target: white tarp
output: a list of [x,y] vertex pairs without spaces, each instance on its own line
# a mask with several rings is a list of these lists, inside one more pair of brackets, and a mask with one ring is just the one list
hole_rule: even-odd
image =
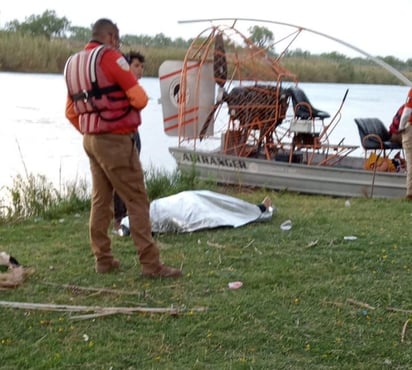
[[[270,220],[276,209],[270,207],[263,212],[256,204],[252,204],[243,200],[230,196],[206,190],[197,190],[195,191],[185,191],[166,197],[154,200],[150,205],[150,215],[152,226],[152,231],[157,233],[174,232],[192,232],[197,230],[221,227],[239,227],[252,222],[265,221]],[[122,221],[122,225],[128,229],[130,224],[127,216]]]

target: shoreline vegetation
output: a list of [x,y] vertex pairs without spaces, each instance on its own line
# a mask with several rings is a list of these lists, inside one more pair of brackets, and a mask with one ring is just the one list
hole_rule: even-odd
[[[82,49],[85,41],[61,38],[52,38],[29,35],[23,33],[0,30],[0,71],[5,72],[36,73],[44,73],[59,74],[63,73],[65,62],[70,55]],[[283,64],[297,75],[301,82],[318,82],[401,85],[398,79],[370,60],[363,58],[350,58],[344,55],[334,52],[317,55],[313,55],[309,52],[300,50],[294,50],[284,57]],[[163,61],[170,59],[183,60],[187,48],[182,45],[182,39],[174,45],[164,46],[156,46],[156,36],[152,39],[146,40],[146,46],[140,43],[133,43],[133,38],[123,44],[122,51],[139,50],[146,56],[145,77],[157,77],[159,67]],[[405,75],[408,79],[412,79],[412,58],[405,62],[391,56],[382,59]],[[187,40],[184,45],[189,44]]]
[[[76,182],[68,182],[57,187],[42,174],[34,174],[27,171],[24,176],[19,174],[14,178],[11,186],[4,187],[0,189],[0,225],[14,224],[28,220],[43,219],[55,219],[68,213],[75,213],[89,210],[90,206],[90,185],[86,181],[81,179]],[[150,168],[144,171],[146,188],[149,200],[171,195],[180,191],[193,189],[197,186],[197,180],[193,174],[183,174],[177,170],[172,173],[162,170]],[[201,183],[210,187],[205,181]]]

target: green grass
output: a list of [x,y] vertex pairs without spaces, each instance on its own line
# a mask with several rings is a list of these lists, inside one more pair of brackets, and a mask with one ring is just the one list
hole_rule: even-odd
[[[95,273],[88,238],[88,212],[69,213],[57,219],[41,219],[0,225],[0,248],[14,256],[23,264],[35,268],[35,272],[21,287],[1,293],[1,300],[36,303],[101,306],[186,307],[179,315],[138,313],[128,315],[120,314],[83,320],[73,320],[74,313],[0,308],[0,330],[1,369],[320,369],[410,369],[412,362],[412,333],[407,329],[403,343],[401,337],[403,324],[411,317],[409,313],[391,311],[388,307],[412,310],[410,227],[412,213],[411,204],[403,200],[351,199],[351,207],[345,207],[345,199],[259,191],[237,192],[227,189],[217,189],[256,203],[269,193],[278,212],[268,223],[255,223],[236,229],[224,228],[193,233],[156,235],[164,261],[174,266],[183,266],[184,277],[177,280],[149,280],[140,278],[139,266],[131,238],[113,237],[113,252],[123,262],[120,272],[102,276]],[[64,288],[65,284],[92,288],[108,288],[116,290],[119,294],[108,294]],[[289,232],[281,231],[279,225],[287,219],[292,220],[293,226]],[[228,289],[227,282],[241,280],[244,286],[237,290]],[[374,310],[348,303],[349,299],[369,304]],[[346,235],[358,236],[356,241],[344,241]],[[208,307],[206,312],[196,312],[195,307]],[[120,294],[121,291],[137,292],[133,295]]]

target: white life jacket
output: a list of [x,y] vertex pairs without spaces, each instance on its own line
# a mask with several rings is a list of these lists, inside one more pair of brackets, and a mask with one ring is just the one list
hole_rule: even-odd
[[101,59],[105,52],[111,49],[103,44],[93,49],[86,49],[79,52],[70,57],[66,63],[64,73],[69,94],[73,100],[76,112],[79,114],[79,126],[82,133],[106,133],[125,129],[126,130],[135,131],[140,122],[140,113],[131,106],[125,93],[119,85],[111,83],[104,74],[101,67]]

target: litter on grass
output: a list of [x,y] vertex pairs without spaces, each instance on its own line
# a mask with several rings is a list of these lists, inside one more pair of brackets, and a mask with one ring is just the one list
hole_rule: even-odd
[[292,222],[291,220],[287,220],[283,222],[280,226],[281,230],[283,231],[287,231],[291,230],[292,226]]
[[229,289],[238,289],[242,287],[243,285],[244,284],[240,281],[236,281],[234,282],[229,282],[228,285]]

